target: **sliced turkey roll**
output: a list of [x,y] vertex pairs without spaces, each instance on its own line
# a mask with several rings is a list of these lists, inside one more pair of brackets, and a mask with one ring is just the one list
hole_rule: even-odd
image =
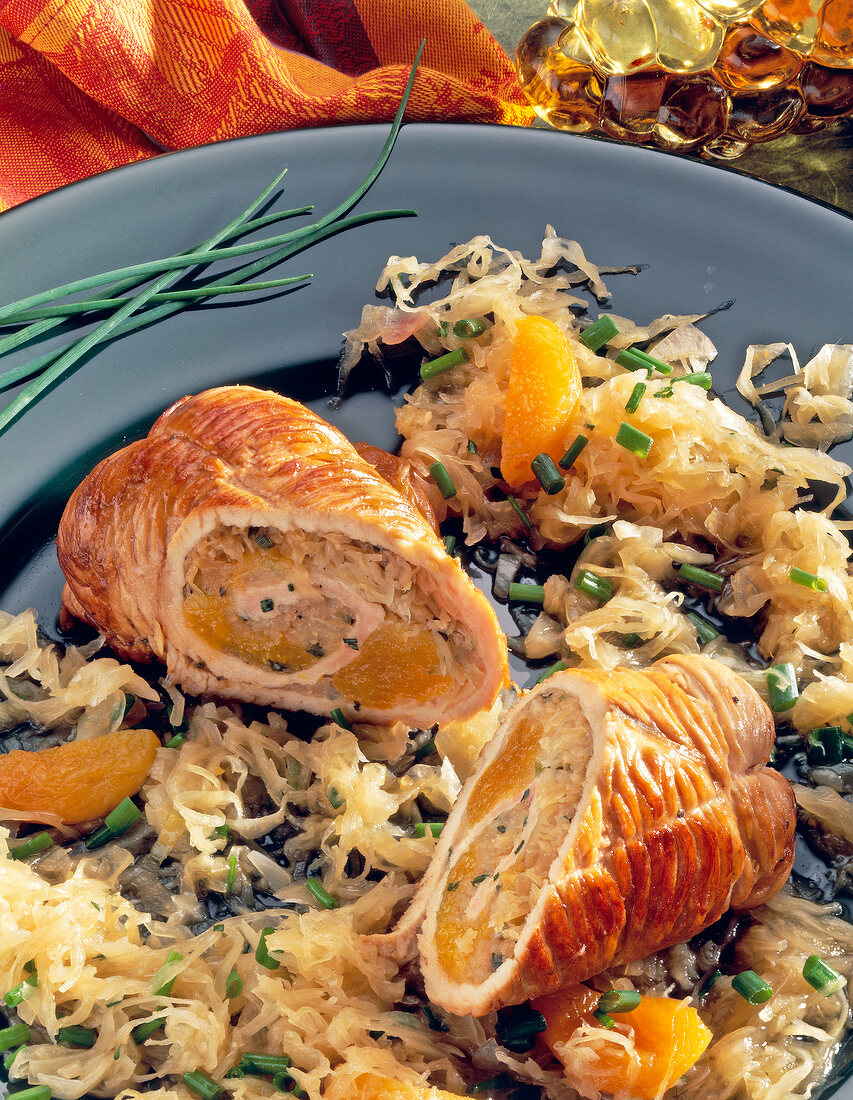
[[647,671],[567,671],[552,676],[511,709],[458,798],[412,909],[381,946],[399,957],[411,956],[418,924],[424,920],[417,945],[428,997],[453,1013],[480,1015],[589,978],[610,966],[626,963],[688,938],[717,920],[729,907],[752,908],[780,889],[793,861],[796,812],[790,785],[778,772],[765,767],[775,735],[771,713],[753,689],[729,669],[707,658],[678,656],[660,660]]
[[191,693],[208,693],[322,714],[339,707],[347,717],[422,726],[470,715],[491,704],[507,676],[505,641],[489,604],[451,557],[421,511],[388,483],[339,432],[299,403],[273,393],[235,385],[184,398],[163,414],[147,436],[104,460],[73,493],[59,528],[58,553],[66,581],[64,609],[99,629],[118,653],[135,660],[163,659],[172,678]]

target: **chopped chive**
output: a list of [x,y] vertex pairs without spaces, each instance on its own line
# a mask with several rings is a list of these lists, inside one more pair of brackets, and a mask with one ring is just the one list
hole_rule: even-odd
[[52,1095],[50,1087],[45,1085],[35,1086],[11,1093],[8,1093],[9,1097],[21,1098],[21,1100],[51,1100]]
[[625,411],[632,413],[636,411],[646,391],[647,387],[645,383],[639,382],[633,388],[628,400],[625,405]]
[[610,317],[603,315],[582,331],[578,338],[583,343],[593,352],[597,351],[608,341],[618,334],[618,328]]
[[3,1058],[3,1067],[8,1075],[14,1061],[18,1054],[24,1047],[27,1044],[22,1044],[7,1052]]
[[584,546],[588,546],[591,541],[610,532],[609,524],[603,523],[590,526],[585,532],[583,541]]
[[56,1037],[58,1043],[76,1047],[89,1049],[94,1046],[97,1036],[95,1029],[83,1026],[73,1026],[59,1027]]
[[280,966],[280,962],[272,956],[266,945],[266,938],[275,931],[273,927],[266,927],[261,931],[255,953],[255,960],[262,966],[270,970],[277,970]]
[[584,568],[579,571],[573,582],[576,589],[601,602],[606,602],[613,596],[613,584],[609,579],[602,577],[588,569]]
[[326,793],[326,797],[333,809],[338,809],[344,804],[345,800],[334,787],[330,787]]
[[717,592],[722,590],[724,583],[724,578],[699,567],[686,563],[681,565],[678,571],[680,578],[686,582],[704,587]]
[[270,598],[265,598],[260,601],[260,608],[262,612],[266,613],[272,611],[274,608],[274,601]]
[[414,750],[413,757],[414,761],[418,762],[428,756],[436,752],[436,744],[435,737],[431,737]]
[[42,852],[50,848],[54,845],[54,841],[51,835],[47,832],[43,830],[29,836],[26,840],[9,849],[10,858],[18,860],[25,859],[32,855]]
[[544,602],[545,594],[544,586],[540,585],[517,582],[513,582],[509,584],[508,595],[509,602],[519,602],[533,604],[541,604]]
[[237,868],[237,857],[236,853],[232,853],[229,857],[228,862],[228,868],[226,876],[226,893],[230,894],[234,892],[236,882]]
[[306,880],[306,887],[320,906],[329,910],[339,908],[339,903],[325,888],[317,879],[311,878]]
[[449,882],[446,888],[446,892],[453,892],[459,887],[460,883],[458,880],[453,882]]
[[446,553],[450,556],[453,557],[455,553],[457,539],[456,536],[450,534],[443,537],[443,541]]
[[542,672],[535,682],[536,684],[540,684],[555,674],[562,671],[566,670],[568,666],[564,661],[558,660]]
[[335,708],[330,712],[330,716],[333,722],[345,730],[351,730],[351,726],[345,717],[341,709],[339,708]]
[[697,991],[698,996],[702,997],[707,995],[716,983],[722,976],[722,971],[718,969],[714,969],[704,980]]
[[125,797],[106,817],[104,823],[115,838],[124,833],[142,816],[142,812],[129,797]]
[[286,1055],[274,1055],[256,1052],[247,1052],[242,1055],[238,1064],[238,1070],[245,1074],[265,1076],[274,1076],[285,1071],[291,1067],[292,1059]]
[[201,1070],[187,1071],[182,1076],[182,1081],[187,1087],[205,1100],[216,1100],[223,1091],[222,1087]]
[[230,826],[226,823],[225,823],[214,828],[211,835],[211,839],[219,838],[223,838],[227,840],[230,836]]
[[719,636],[719,631],[706,619],[697,613],[691,611],[687,613],[687,617],[691,622],[695,628],[700,642],[706,644]]
[[640,458],[646,458],[651,450],[653,440],[650,436],[624,421],[620,425],[615,438],[616,443]]
[[741,996],[751,1004],[755,1005],[765,1003],[773,996],[773,989],[752,970],[746,970],[732,977],[732,988]]
[[114,838],[113,832],[107,825],[103,825],[83,841],[87,850],[94,850],[104,845]]
[[122,1045],[119,1045],[116,1050],[113,1056],[114,1061],[118,1061],[121,1056],[122,1052]]
[[629,370],[646,369],[650,374],[656,371],[665,375],[670,375],[674,372],[672,366],[636,348],[631,347],[623,350],[617,355],[615,360],[617,364],[622,366]]
[[541,453],[532,460],[532,470],[544,491],[548,495],[556,495],[565,485],[565,480],[559,472],[555,463],[546,453]]
[[438,1016],[430,1004],[422,1004],[422,1010],[427,1020],[429,1028],[434,1031],[445,1032],[449,1031],[448,1027]]
[[178,748],[186,742],[187,738],[186,734],[183,732],[178,732],[165,743],[165,747],[170,748]]
[[595,1009],[592,1014],[600,1026],[611,1030],[615,1027],[615,1022],[610,1015],[598,1009]]
[[829,966],[816,955],[811,955],[805,961],[802,973],[805,980],[819,992],[823,992],[825,996],[829,996],[843,987],[846,983],[845,977]]
[[359,649],[358,642],[356,638],[349,637],[342,639],[343,643],[352,649],[356,651]]
[[514,510],[522,520],[528,529],[532,529],[532,522],[517,499],[513,495],[508,495],[507,499]]
[[414,830],[416,837],[425,837],[428,829],[432,837],[437,838],[441,835],[444,826],[444,822],[438,821],[422,822],[415,823]]
[[628,1012],[632,1011],[639,1006],[641,998],[639,992],[632,990],[622,990],[612,989],[602,994],[598,1003],[598,1010],[608,1014]]
[[679,377],[673,378],[672,382],[675,383],[685,382],[689,384],[696,385],[705,390],[709,390],[712,385],[712,378],[709,372],[704,371],[700,372],[690,372]]
[[841,726],[826,726],[817,728],[811,730],[808,738],[809,752],[810,759],[813,755],[818,759],[814,762],[832,765],[840,763],[844,758],[843,732]]
[[435,462],[429,466],[429,471],[434,481],[445,499],[452,499],[456,494],[457,490],[444,464],[440,462]]
[[274,547],[274,541],[263,531],[259,531],[253,536],[253,540],[261,549],[270,549]]
[[526,1005],[522,1005],[509,1009],[498,1009],[498,1019],[495,1029],[496,1036],[502,1044],[512,1050],[522,1052],[532,1047],[535,1035],[547,1029],[547,1021],[542,1014]]
[[140,1045],[149,1039],[151,1036],[164,1027],[166,1021],[166,1017],[155,1017],[144,1022],[133,1028],[131,1034],[134,1042]]
[[489,875],[485,873],[477,876],[471,880],[471,884],[475,886],[479,885],[487,879]]
[[425,381],[449,370],[468,361],[470,356],[466,348],[459,347],[435,359],[423,364],[420,369],[420,378]]
[[177,973],[167,978],[166,975],[171,973],[174,968],[174,964],[183,960],[184,955],[171,949],[167,954],[165,961],[152,978],[152,987],[155,996],[169,996],[171,992],[178,975]]
[[5,994],[3,999],[6,1005],[11,1008],[17,1007],[28,995],[30,989],[38,986],[38,979],[36,974],[31,974],[16,986]]
[[559,462],[559,466],[566,471],[571,467],[580,454],[589,443],[589,438],[581,434],[577,436],[563,457]]
[[779,713],[793,708],[799,694],[796,676],[796,672],[792,663],[788,662],[772,666],[766,670],[766,679],[771,710]]
[[478,336],[485,332],[487,325],[485,321],[479,318],[471,319],[466,319],[457,320],[453,326],[453,334],[458,338],[465,338]]
[[0,1030],[0,1052],[16,1047],[28,1042],[31,1033],[28,1025],[21,1023]]
[[468,438],[467,443],[467,452],[475,456],[478,452],[476,442]]
[[789,578],[792,582],[804,587],[821,592],[825,592],[828,588],[828,583],[825,579],[796,567],[791,567],[789,574]]
[[227,998],[232,999],[236,998],[242,993],[243,987],[243,982],[236,969],[232,969],[229,974],[226,980],[225,991]]
[[622,643],[625,648],[634,648],[641,640],[641,634],[632,631],[631,633],[624,635],[622,639]]

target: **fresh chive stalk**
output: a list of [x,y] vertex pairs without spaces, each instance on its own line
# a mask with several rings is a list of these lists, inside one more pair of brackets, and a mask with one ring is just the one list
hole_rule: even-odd
[[453,334],[458,338],[468,338],[480,336],[486,331],[487,323],[482,319],[477,318],[471,319],[466,318],[458,320],[453,324]]
[[636,990],[623,990],[611,989],[600,996],[597,1009],[608,1014],[629,1012],[639,1007],[641,996]]
[[[219,280],[220,286],[243,282],[315,243],[348,228],[382,218],[414,215],[415,211],[387,210],[361,215],[346,216],[368,191],[382,170],[394,146],[424,46],[423,41],[417,53],[399,106],[387,138],[374,164],[361,184],[333,210],[308,227],[260,242],[220,249],[215,247],[237,231],[246,232],[245,219],[270,196],[281,175],[234,221],[204,244],[200,250],[83,279],[0,307],[0,320],[14,316],[23,310],[45,304],[63,296],[129,278],[134,286],[155,272],[164,272],[150,285],[115,311],[110,317],[63,351],[51,352],[0,376],[0,388],[42,372],[0,412],[0,433],[22,414],[33,401],[71,369],[84,354],[103,341],[151,323],[184,308],[182,300],[163,303],[140,312],[153,296],[166,288],[173,271],[253,251],[267,251],[266,255],[242,268],[232,276]],[[21,343],[35,338],[37,326],[42,334],[58,322],[48,319],[36,322],[15,335]],[[129,289],[126,281],[120,290]]]
[[446,553],[450,556],[453,557],[455,553],[457,539],[456,536],[450,534],[444,536],[442,541],[443,541]]
[[707,619],[695,612],[687,612],[687,617],[691,622],[695,628],[700,642],[706,644],[719,636],[719,631]]
[[330,717],[335,724],[346,730],[351,730],[351,726],[345,717],[341,709],[339,708],[334,708],[330,713]]
[[0,1030],[0,1052],[6,1051],[17,1047],[29,1041],[31,1032],[29,1026],[22,1023],[20,1023]]
[[715,969],[706,977],[697,990],[697,995],[701,997],[706,996],[717,982],[723,976],[721,969]]
[[519,602],[531,604],[544,604],[545,592],[544,586],[540,585],[517,582],[509,583],[508,598],[509,602]]
[[29,989],[38,987],[38,979],[37,974],[33,972],[5,994],[3,998],[4,1002],[8,1007],[13,1008],[17,1007],[29,994]]
[[262,966],[270,970],[277,970],[280,966],[280,962],[272,956],[266,945],[266,938],[275,931],[273,927],[266,927],[261,931],[257,947],[255,953],[255,960]]
[[419,746],[413,753],[413,759],[416,763],[436,752],[436,742],[435,737],[430,737]]
[[603,315],[582,331],[579,336],[579,340],[583,343],[593,352],[597,351],[606,343],[619,333],[618,328],[610,317]]
[[239,996],[243,990],[243,981],[236,969],[232,969],[226,980],[225,991],[227,999],[233,999]]
[[601,602],[606,602],[613,596],[613,584],[609,579],[602,577],[588,569],[583,568],[579,571],[573,582],[576,589]]
[[508,495],[507,499],[513,509],[522,520],[528,530],[532,529],[532,522],[519,501],[512,495]]
[[201,1070],[187,1071],[182,1076],[182,1080],[185,1085],[204,1100],[216,1100],[223,1093],[223,1088]]
[[558,660],[542,672],[535,682],[537,684],[542,683],[558,672],[566,670],[568,666],[564,661]]
[[169,996],[179,973],[172,973],[174,969],[174,964],[183,961],[184,955],[174,950],[170,950],[167,954],[165,961],[152,978],[152,987],[155,996]]
[[802,971],[804,979],[814,988],[828,997],[846,985],[845,977],[826,964],[819,956],[813,954],[806,959]]
[[468,361],[470,356],[466,348],[459,347],[423,364],[420,369],[420,376],[423,381],[428,380]]
[[793,566],[789,573],[789,579],[794,583],[815,591],[824,592],[828,589],[828,583],[825,579],[806,571]]
[[755,1005],[766,1003],[773,995],[773,991],[770,985],[752,970],[746,970],[732,977],[732,988],[741,996],[751,1004]]
[[535,1035],[547,1029],[547,1021],[541,1013],[523,1004],[512,1009],[502,1009],[498,1011],[498,1019],[495,1030],[498,1040],[507,1048],[516,1052],[523,1052],[532,1048]]
[[155,1017],[136,1026],[131,1033],[134,1042],[140,1045],[145,1042],[159,1030],[163,1028],[165,1024],[165,1017]]
[[440,821],[433,821],[429,822],[421,822],[415,823],[414,830],[416,837],[422,838],[426,836],[428,829],[430,834],[433,838],[439,838],[443,829],[444,823]]
[[547,495],[556,495],[565,485],[565,479],[560,473],[554,461],[544,452],[535,457],[532,462],[532,471]]
[[821,764],[834,765],[840,763],[844,758],[844,738],[842,728],[838,726],[825,726],[810,730],[808,741],[809,748],[808,753],[811,762]]
[[712,385],[712,378],[709,372],[704,371],[700,372],[690,372],[672,379],[673,384],[684,382],[698,386],[705,390],[709,390]]
[[30,836],[9,850],[10,859],[22,860],[51,848],[55,844],[52,836],[47,832],[43,830]]
[[639,644],[641,640],[641,635],[635,631],[627,634],[622,637],[622,643],[625,648],[633,648]]
[[46,1100],[51,1100],[52,1095],[50,1087],[45,1085],[34,1086],[8,1094],[10,1097],[14,1096],[15,1100]]
[[450,499],[456,496],[457,490],[444,464],[440,462],[435,462],[429,466],[429,471],[438,488],[445,499]]
[[600,1009],[595,1009],[592,1014],[599,1026],[611,1030],[615,1027],[615,1022],[610,1015]]
[[229,894],[233,893],[236,885],[237,867],[237,857],[236,853],[232,853],[229,857],[228,862],[228,868],[226,876],[226,893]]
[[75,1047],[89,1049],[94,1046],[97,1036],[95,1029],[83,1026],[73,1025],[59,1028],[56,1037],[58,1043]]
[[722,590],[725,578],[704,569],[684,562],[679,569],[679,576],[684,582],[700,586],[718,592]]
[[629,370],[635,370],[642,369],[647,370],[650,374],[656,371],[664,375],[670,375],[674,372],[672,366],[634,347],[622,350],[615,358],[617,364],[622,366]]
[[771,710],[777,712],[783,712],[793,708],[799,695],[796,672],[792,663],[788,662],[772,666],[766,670],[766,679]]
[[238,1069],[248,1075],[273,1076],[284,1072],[292,1066],[292,1059],[286,1055],[275,1055],[252,1052],[247,1052],[242,1055],[238,1064]]
[[653,440],[650,436],[633,426],[623,421],[620,425],[615,438],[616,443],[641,458],[646,458],[651,450]]
[[631,413],[635,413],[647,389],[647,385],[639,381],[633,388],[628,400],[625,405],[625,411]]
[[105,824],[111,831],[114,837],[118,837],[125,832],[142,816],[142,812],[129,797],[125,797],[118,805],[105,819]]
[[563,457],[559,462],[559,466],[566,471],[572,466],[579,455],[589,443],[589,439],[587,436],[580,434],[575,439]]
[[306,887],[320,906],[328,910],[339,908],[339,903],[325,888],[317,879],[311,878],[306,880]]

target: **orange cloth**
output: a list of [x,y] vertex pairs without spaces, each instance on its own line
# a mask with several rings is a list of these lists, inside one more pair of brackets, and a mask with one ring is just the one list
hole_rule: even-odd
[[509,58],[463,0],[214,0],[0,0],[0,209],[82,177],[169,150],[260,132],[392,119],[420,41],[428,41],[407,110],[406,119],[528,123],[534,117],[518,87]]

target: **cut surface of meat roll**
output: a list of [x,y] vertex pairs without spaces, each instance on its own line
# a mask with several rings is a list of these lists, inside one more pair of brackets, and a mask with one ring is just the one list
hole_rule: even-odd
[[348,718],[425,725],[470,715],[491,704],[507,676],[505,641],[490,606],[451,557],[423,514],[376,471],[337,430],[294,400],[246,386],[232,386],[181,399],[161,416],[147,437],[106,458],[75,491],[61,520],[57,548],[66,581],[64,609],[99,629],[118,653],[135,660],[162,659],[174,681],[193,694],[208,693],[324,715],[338,707]]
[[649,670],[564,671],[529,692],[511,709],[457,799],[411,911],[387,940],[391,953],[410,955],[417,923],[423,919],[418,945],[428,998],[454,1013],[479,1015],[589,978],[609,967],[633,961],[692,936],[718,919],[729,907],[748,908],[763,902],[783,885],[793,860],[796,812],[789,781],[765,765],[775,736],[771,713],[754,690],[727,667],[707,658],[674,656],[657,661]]

